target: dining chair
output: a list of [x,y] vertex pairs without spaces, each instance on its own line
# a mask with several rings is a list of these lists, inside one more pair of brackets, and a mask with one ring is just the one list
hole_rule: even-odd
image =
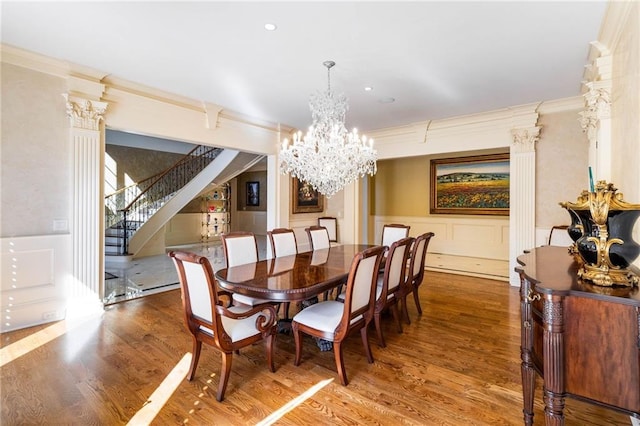
[[385,246],[390,247],[391,244],[396,241],[409,236],[410,226],[401,224],[384,224],[382,232],[382,245]]
[[375,305],[374,312],[374,322],[380,347],[386,347],[381,325],[381,318],[383,311],[390,309],[396,324],[398,333],[403,333],[398,306],[398,302],[401,298],[406,283],[407,275],[407,270],[406,265],[414,238],[409,237],[398,240],[392,243],[387,253],[384,269],[382,274],[378,274]]
[[567,247],[572,246],[574,242],[569,235],[567,231],[568,229],[568,225],[556,225],[551,228],[548,239],[548,245],[557,246],[562,246]]
[[[257,241],[253,232],[235,231],[221,235],[222,246],[227,268],[250,263],[254,263],[258,261],[258,252]],[[233,293],[233,301],[250,306],[254,306],[265,303],[270,303],[273,301],[248,296],[236,293]]]
[[326,228],[329,235],[329,239],[330,243],[337,243],[337,218],[333,217],[318,217],[318,226]]
[[408,315],[407,302],[408,295],[412,293],[419,314],[423,314],[420,304],[418,292],[419,287],[422,283],[424,276],[424,269],[427,250],[430,239],[435,235],[432,231],[422,234],[415,238],[411,251],[409,264],[408,275],[402,294],[402,312],[406,323],[410,325],[410,319]]
[[327,228],[320,226],[312,226],[304,229],[308,236],[311,250],[318,250],[323,249],[330,248],[330,238],[328,233]]
[[276,330],[276,313],[274,305],[262,305],[251,308],[234,306],[228,308],[222,305],[220,296],[224,295],[231,296],[226,292],[217,290],[212,267],[208,259],[193,253],[171,251],[169,255],[173,260],[179,277],[181,296],[186,325],[193,341],[192,358],[187,378],[190,382],[194,377],[201,352],[203,342],[219,350],[222,355],[222,364],[216,400],[222,401],[227,386],[232,364],[233,353],[241,349],[264,339],[266,344],[266,356],[268,365],[271,372],[275,371],[273,359]]
[[[273,257],[275,258],[291,256],[298,253],[295,233],[292,229],[284,228],[276,228],[266,233],[270,242],[271,250]],[[289,319],[289,311],[290,303],[286,301],[283,306],[285,319]]]
[[[317,252],[330,248],[331,246],[329,234],[327,228],[320,226],[312,226],[304,229],[308,236],[311,250],[314,252],[312,256],[317,263],[319,258],[328,256],[328,252],[325,256],[319,255],[321,256],[316,255]],[[332,291],[328,291],[324,293],[324,299],[328,300]],[[340,284],[337,288],[336,296],[340,294],[342,290],[342,286]]]
[[294,365],[298,366],[301,360],[302,350],[302,333],[332,342],[336,366],[341,383],[346,386],[348,382],[343,359],[343,344],[347,336],[356,331],[360,331],[362,342],[368,362],[373,363],[373,359],[367,333],[368,326],[372,319],[375,299],[375,293],[378,271],[382,255],[387,249],[382,246],[377,246],[365,250],[356,254],[353,259],[347,281],[346,299],[344,303],[333,300],[324,301],[310,306],[302,310],[293,317],[292,326],[296,350]]
[[295,233],[292,229],[284,228],[276,228],[266,233],[270,242],[271,250],[273,257],[282,257],[297,254],[297,245]]

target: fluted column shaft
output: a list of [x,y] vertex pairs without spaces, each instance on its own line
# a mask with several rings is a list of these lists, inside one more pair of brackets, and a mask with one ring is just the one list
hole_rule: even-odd
[[67,114],[70,120],[70,142],[73,148],[73,213],[71,229],[73,244],[73,281],[70,286],[68,297],[71,306],[78,306],[78,301],[83,300],[93,303],[100,302],[101,287],[104,275],[103,254],[104,238],[103,189],[103,157],[104,132],[102,120],[107,106],[105,102],[93,101],[66,94]]
[[510,153],[510,280],[511,285],[519,285],[520,279],[515,270],[517,257],[527,250],[535,247],[535,190],[536,176],[535,163],[536,157],[535,144],[539,137],[540,127],[512,129],[513,142]]

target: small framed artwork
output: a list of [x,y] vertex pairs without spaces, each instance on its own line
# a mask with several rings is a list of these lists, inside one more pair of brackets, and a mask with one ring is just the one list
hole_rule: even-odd
[[431,160],[430,177],[430,213],[435,214],[499,215],[509,215],[509,188],[510,182],[509,153],[477,156],[452,158]]
[[246,206],[259,206],[260,202],[259,189],[259,182],[256,181],[246,182]]
[[296,214],[299,213],[309,213],[322,212],[324,208],[323,204],[324,196],[317,191],[309,184],[305,182],[301,182],[299,179],[294,177],[292,180],[292,213]]

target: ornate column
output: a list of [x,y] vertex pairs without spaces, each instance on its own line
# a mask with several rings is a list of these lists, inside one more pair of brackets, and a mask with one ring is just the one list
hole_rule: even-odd
[[73,245],[73,280],[68,293],[68,303],[70,310],[74,310],[101,307],[101,288],[104,277],[103,255],[104,249],[103,174],[104,131],[103,116],[107,107],[107,102],[94,101],[73,95],[64,94],[67,105],[67,114],[70,120],[70,141],[73,147],[73,215],[71,229]]
[[510,284],[516,286],[520,284],[520,278],[515,271],[516,259],[525,250],[535,247],[535,186],[536,182],[535,144],[538,140],[541,127],[529,127],[512,129],[513,142],[510,151],[510,261]]
[[612,174],[611,152],[612,148],[611,125],[611,116],[612,58],[606,47],[598,43],[592,43],[590,56],[595,57],[585,71],[585,79],[583,96],[585,100],[585,109],[579,113],[581,126],[589,141],[589,165],[592,169],[594,182],[601,180],[612,182]]

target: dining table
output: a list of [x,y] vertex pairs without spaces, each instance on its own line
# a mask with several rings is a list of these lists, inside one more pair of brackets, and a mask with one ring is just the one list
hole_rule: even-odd
[[266,299],[276,302],[297,302],[306,300],[330,290],[346,282],[353,259],[357,253],[374,246],[357,244],[342,244],[325,249],[303,252],[294,255],[265,259],[250,263],[221,269],[214,273],[221,289],[257,298]]

